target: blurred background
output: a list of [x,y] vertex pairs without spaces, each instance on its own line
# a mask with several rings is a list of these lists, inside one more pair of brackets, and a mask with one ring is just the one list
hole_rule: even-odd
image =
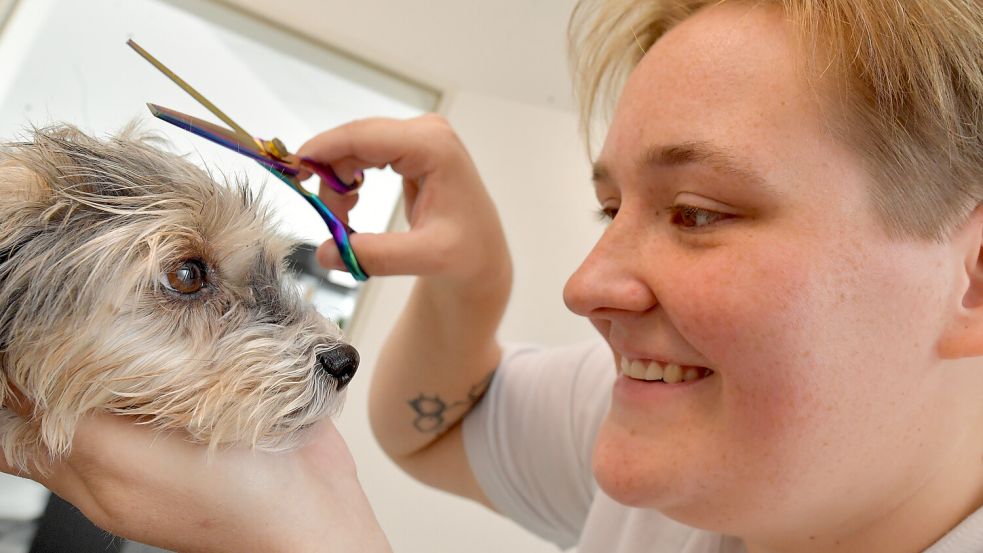
[[[144,105],[151,102],[214,121],[204,109],[124,44],[132,37],[250,131],[264,137],[280,137],[292,150],[318,132],[354,119],[375,116],[406,118],[434,110],[446,116],[468,147],[498,207],[512,251],[516,271],[513,297],[500,333],[503,341],[562,344],[594,337],[590,325],[564,310],[561,286],[600,234],[585,150],[581,142],[566,62],[565,28],[575,0],[362,0],[355,2],[336,0],[86,0],[0,0],[0,140],[17,139],[33,127],[65,121],[96,135],[110,135],[132,120],[168,138],[173,150],[221,175],[246,179],[276,209],[282,229],[304,241],[293,260],[299,284],[322,313],[340,323],[363,357],[359,374],[350,387],[345,409],[337,422],[357,461],[361,482],[396,552],[549,552],[557,549],[480,506],[419,485],[388,460],[371,437],[366,414],[367,390],[376,355],[409,292],[412,278],[392,277],[358,284],[345,273],[321,270],[311,258],[312,249],[329,237],[323,223],[302,199],[246,159],[152,118]],[[45,490],[30,482],[4,476],[0,481],[0,553],[82,550],[83,534],[57,536],[49,521],[71,516],[71,507],[50,502]],[[406,229],[400,207],[400,178],[389,171],[370,171],[350,226],[363,233]],[[118,542],[96,532],[102,551],[152,551],[138,544]],[[34,537],[40,530],[54,540],[40,545]]]

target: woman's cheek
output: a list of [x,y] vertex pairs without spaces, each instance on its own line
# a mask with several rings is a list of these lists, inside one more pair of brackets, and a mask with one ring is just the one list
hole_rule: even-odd
[[[680,271],[679,289],[662,300],[679,332],[723,379],[722,408],[741,439],[767,442],[777,432],[785,432],[791,419],[800,418],[802,410],[818,408],[821,401],[817,391],[823,388],[823,344],[816,342],[815,329],[828,302],[825,297],[829,291],[813,276],[819,274],[815,260],[794,255],[797,248],[770,243],[760,248],[745,247],[739,255],[705,256],[698,264]],[[670,303],[669,298],[677,298],[678,302]]]
[[796,260],[794,255],[773,244],[763,247],[753,248],[746,244],[741,248],[711,250],[700,256],[693,256],[687,264],[678,264],[671,288],[667,286],[659,299],[682,336],[711,363],[721,366],[724,370],[735,361],[740,365],[747,355],[765,360],[790,354],[808,345],[808,336],[800,335],[808,325],[809,314],[816,314],[815,306],[819,303],[812,276],[817,273],[808,260]]

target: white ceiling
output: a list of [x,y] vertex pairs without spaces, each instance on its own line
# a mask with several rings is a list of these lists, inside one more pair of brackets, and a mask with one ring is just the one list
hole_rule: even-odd
[[466,90],[542,106],[571,110],[573,105],[565,48],[566,22],[576,0],[265,0],[221,0],[226,3],[264,17],[316,40],[442,91]]

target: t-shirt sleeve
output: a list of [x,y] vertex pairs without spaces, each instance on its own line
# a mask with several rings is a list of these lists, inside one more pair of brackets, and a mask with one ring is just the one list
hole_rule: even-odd
[[591,469],[593,446],[599,425],[608,409],[612,381],[616,375],[611,353],[602,341],[561,348],[508,347],[487,393],[463,421],[463,440],[468,460],[479,484],[497,510],[539,536],[565,548],[576,544],[588,513],[596,488]]

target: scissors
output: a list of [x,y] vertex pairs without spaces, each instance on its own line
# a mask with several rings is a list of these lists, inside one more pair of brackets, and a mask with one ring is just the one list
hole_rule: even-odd
[[366,281],[369,277],[360,266],[350,243],[349,235],[355,232],[329,209],[317,195],[307,190],[301,185],[298,175],[305,170],[316,174],[335,192],[342,195],[351,194],[358,190],[363,181],[362,173],[357,173],[354,184],[349,185],[343,182],[329,165],[298,157],[290,152],[279,139],[265,140],[255,137],[246,131],[188,84],[131,39],[127,44],[231,128],[226,128],[171,109],[148,103],[148,107],[154,116],[174,125],[253,159],[304,198],[318,213],[327,225],[345,266],[357,281]]

